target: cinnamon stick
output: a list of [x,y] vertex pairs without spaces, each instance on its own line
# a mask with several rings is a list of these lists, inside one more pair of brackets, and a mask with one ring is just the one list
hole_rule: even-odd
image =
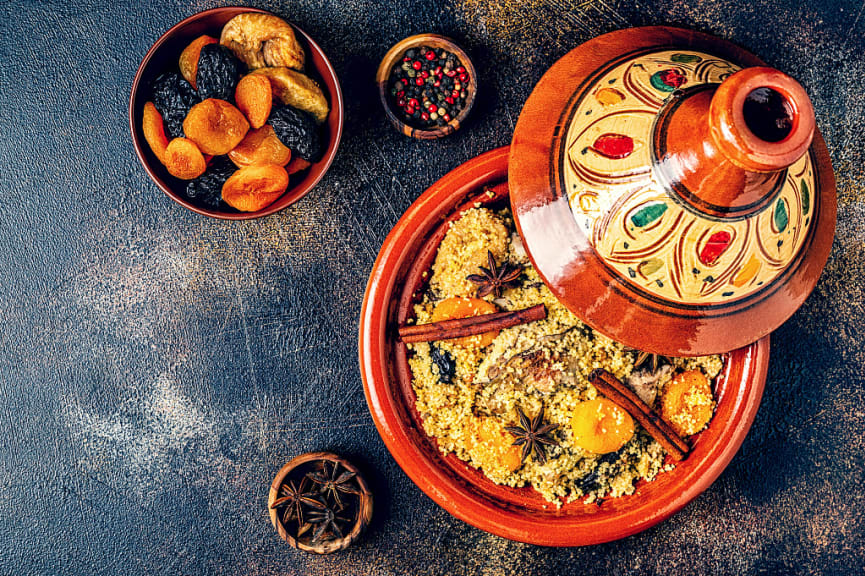
[[457,338],[476,335],[541,320],[546,318],[547,311],[543,303],[526,309],[509,312],[501,312],[448,320],[438,322],[416,325],[406,325],[399,327],[398,332],[402,341],[406,343],[424,342]]
[[596,369],[591,376],[591,382],[599,392],[624,409],[677,461],[685,460],[690,449],[688,445],[668,424],[637,396],[635,392],[609,372],[603,369]]

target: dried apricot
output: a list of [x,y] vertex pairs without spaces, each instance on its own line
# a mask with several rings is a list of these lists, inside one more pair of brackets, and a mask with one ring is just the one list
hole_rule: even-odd
[[603,454],[617,451],[633,437],[634,431],[634,422],[630,414],[611,400],[599,396],[594,399],[582,402],[576,405],[572,413],[571,425],[574,444],[589,452],[597,454]]
[[680,436],[689,436],[695,434],[704,428],[712,418],[714,407],[714,400],[709,380],[700,370],[691,370],[676,375],[666,386],[661,396],[661,415]]
[[469,424],[469,429],[465,430],[466,437],[465,446],[473,460],[488,473],[492,472],[503,466],[509,473],[517,470],[521,465],[521,448],[513,445],[513,438],[505,431],[504,426],[495,419],[490,417],[484,417],[477,419],[470,419]]
[[226,154],[242,141],[249,129],[249,124],[243,114],[235,106],[223,100],[215,99],[207,99],[192,107],[183,122],[183,131],[188,138],[195,142],[203,153],[214,155]]
[[255,130],[250,130],[240,143],[227,154],[237,167],[271,164],[283,166],[291,160],[291,152],[276,136],[271,126],[267,125]]
[[164,164],[165,162],[165,152],[169,142],[165,132],[163,119],[153,102],[148,101],[144,104],[142,123],[142,129],[144,136],[155,156]]
[[[475,316],[497,312],[498,308],[493,304],[481,299],[465,297],[453,297],[442,300],[438,303],[432,313],[432,322]],[[450,340],[454,345],[483,347],[489,346],[499,333],[498,329],[473,336],[467,336]]]
[[290,176],[291,175],[306,169],[312,165],[309,161],[299,157],[300,156],[293,155],[290,161],[286,167],[286,170]]
[[260,210],[271,204],[284,193],[288,185],[288,175],[282,166],[274,165],[265,165],[261,166],[248,166],[240,169],[227,179],[222,188],[222,197],[225,202],[239,211],[252,212]]
[[199,149],[194,142],[185,138],[176,138],[170,141],[165,152],[165,158],[164,163],[170,174],[180,179],[189,180],[197,178],[204,173],[207,167],[204,157]]
[[217,39],[206,35],[202,35],[191,42],[181,53],[179,60],[179,68],[182,76],[191,84],[193,88],[196,88],[196,78],[200,53],[203,46],[209,44],[218,43]]
[[246,75],[238,82],[235,93],[235,99],[237,106],[247,118],[252,128],[260,128],[266,123],[271,111],[273,96],[270,82],[266,77],[259,75]]

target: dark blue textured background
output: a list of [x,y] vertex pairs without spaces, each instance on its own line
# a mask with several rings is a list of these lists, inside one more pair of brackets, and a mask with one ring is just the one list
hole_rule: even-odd
[[[390,6],[363,0],[257,2],[297,23],[321,43],[340,76],[346,99],[346,131],[334,165],[319,186],[298,204],[268,219],[234,223],[205,219],[174,204],[148,180],[134,153],[127,127],[128,92],[139,61],[162,32],[181,19],[220,2],[0,2],[0,365],[0,574],[293,574],[364,575],[693,573],[862,573],[865,567],[862,479],[865,455],[863,260],[865,256],[865,89],[865,10],[861,1],[680,0],[656,3],[609,0],[505,0],[403,1]],[[544,70],[568,50],[604,31],[645,24],[676,24],[716,34],[742,45],[799,79],[810,93],[834,162],[839,184],[839,223],[834,249],[824,277],[804,307],[773,336],[771,369],[762,408],[739,454],[713,486],[676,516],[656,528],[617,543],[582,549],[545,549],[502,540],[455,520],[420,492],[397,467],[375,431],[364,400],[356,358],[356,329],[366,278],[385,235],[412,201],[442,174],[483,151],[508,143],[519,109]],[[460,39],[473,56],[484,84],[480,104],[465,129],[442,142],[422,143],[405,138],[384,123],[373,87],[374,69],[388,47],[408,34],[437,31]],[[281,465],[296,454],[322,448],[344,453],[366,470],[377,495],[374,525],[360,545],[330,557],[312,557],[287,547],[270,525],[265,508],[268,484]]]

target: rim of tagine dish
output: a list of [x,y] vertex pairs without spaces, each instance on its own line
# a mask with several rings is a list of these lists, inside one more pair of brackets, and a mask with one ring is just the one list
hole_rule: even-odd
[[769,336],[729,354],[716,384],[717,408],[711,424],[695,440],[689,457],[672,471],[660,474],[651,482],[639,481],[635,494],[605,500],[601,506],[575,501],[557,508],[532,489],[498,486],[452,454],[444,456],[433,439],[426,435],[416,408],[406,347],[398,338],[397,329],[412,314],[413,294],[422,272],[428,268],[444,233],[445,219],[489,185],[500,190],[507,185],[508,146],[480,155],[450,172],[425,191],[408,209],[385,240],[369,278],[361,314],[359,338],[359,359],[367,402],[378,431],[395,460],[418,487],[452,515],[482,530],[513,540],[545,546],[575,546],[603,543],[638,533],[666,519],[707,489],[726,467],[745,438],[760,403],[769,361]]

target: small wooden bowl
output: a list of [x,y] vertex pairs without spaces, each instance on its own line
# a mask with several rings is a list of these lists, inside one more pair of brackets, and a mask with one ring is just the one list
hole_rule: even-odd
[[[404,134],[413,138],[426,140],[440,138],[450,134],[459,129],[472,109],[477,91],[477,73],[467,53],[451,39],[437,34],[420,34],[405,38],[393,46],[386,54],[379,65],[376,75],[376,82],[378,86],[380,100],[388,119],[395,128]],[[402,121],[397,115],[389,101],[388,86],[391,70],[407,50],[421,46],[427,46],[437,49],[443,49],[457,56],[469,75],[470,81],[466,88],[467,92],[465,105],[458,115],[445,125],[434,129],[421,129]]]
[[[284,465],[277,474],[270,487],[267,506],[271,521],[281,537],[293,547],[310,553],[321,554],[329,554],[348,547],[359,538],[371,521],[373,509],[373,495],[361,473],[353,464],[344,458],[329,452],[313,452],[297,456]],[[278,510],[271,507],[278,497],[279,488],[289,479],[300,479],[318,463],[328,462],[355,473],[355,478],[360,491],[357,507],[357,517],[352,528],[342,539],[325,539],[316,543],[309,538],[296,538],[285,526],[279,516]]]
[[153,153],[143,135],[142,123],[143,107],[149,97],[150,87],[154,79],[163,71],[176,67],[181,52],[191,41],[204,33],[219,38],[222,27],[233,17],[242,13],[271,13],[260,9],[235,6],[206,10],[193,15],[173,26],[158,39],[143,58],[133,82],[129,106],[129,121],[134,148],[149,177],[175,202],[197,213],[214,218],[232,220],[254,219],[275,213],[289,206],[307,194],[322,178],[334,159],[341,137],[344,118],[342,93],[336,73],[320,47],[304,32],[292,23],[298,39],[305,48],[307,59],[307,72],[320,83],[327,96],[331,109],[325,124],[321,127],[327,146],[320,160],[301,173],[291,176],[288,190],[272,204],[257,212],[229,212],[204,208],[192,202],[185,195],[186,181],[179,180],[170,175]]

